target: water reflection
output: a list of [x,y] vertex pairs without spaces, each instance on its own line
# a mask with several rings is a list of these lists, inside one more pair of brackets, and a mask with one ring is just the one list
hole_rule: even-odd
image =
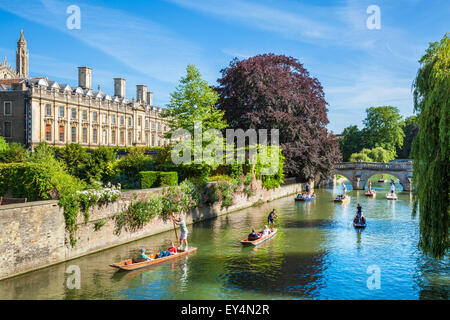
[[[373,188],[377,190],[376,198],[364,196],[365,190],[347,190],[352,199],[345,205],[335,203],[331,200],[343,189],[316,190],[317,200],[309,202],[295,202],[292,196],[254,207],[188,226],[190,245],[198,247],[197,253],[164,264],[131,272],[119,272],[108,264],[135,256],[140,248],[144,247],[151,252],[169,247],[175,237],[173,231],[150,237],[101,252],[0,282],[0,299],[316,299],[449,299],[449,262],[448,257],[440,261],[424,257],[417,248],[419,236],[417,219],[411,217],[412,202],[410,193],[400,192],[398,201],[388,201],[383,197],[390,185],[374,183]],[[267,222],[267,214],[273,208],[277,208],[279,219],[275,224],[279,231],[274,238],[257,247],[244,247],[239,243],[252,229],[262,229]],[[369,265],[379,265],[382,276],[381,290],[369,290],[366,285],[367,275],[366,270]],[[78,265],[81,271],[81,290],[67,289],[66,282],[68,276],[65,272],[70,265]],[[361,204],[368,226],[362,230],[355,230],[351,223],[355,213],[357,203]]]

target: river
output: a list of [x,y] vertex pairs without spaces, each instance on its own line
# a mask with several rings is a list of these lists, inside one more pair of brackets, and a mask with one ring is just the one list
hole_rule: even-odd
[[[151,251],[168,247],[174,238],[174,232],[167,232],[13,278],[0,281],[0,299],[448,299],[450,291],[450,277],[449,256],[438,261],[424,256],[417,247],[419,236],[418,217],[412,217],[412,194],[399,192],[399,201],[389,201],[384,198],[389,185],[375,183],[373,188],[377,190],[377,199],[364,197],[364,191],[349,191],[352,200],[345,205],[336,204],[331,201],[342,188],[316,189],[317,200],[306,203],[294,201],[292,196],[188,226],[190,244],[198,248],[197,252],[174,262],[147,269],[130,272],[122,272],[110,267],[110,263],[134,256],[144,247]],[[267,213],[273,208],[277,209],[279,218],[277,224],[279,231],[275,238],[257,247],[244,247],[239,243],[253,228],[261,229],[267,221]],[[367,229],[358,232],[350,225],[357,203],[361,204],[367,220]],[[70,268],[80,269],[80,289],[72,289],[67,284]]]

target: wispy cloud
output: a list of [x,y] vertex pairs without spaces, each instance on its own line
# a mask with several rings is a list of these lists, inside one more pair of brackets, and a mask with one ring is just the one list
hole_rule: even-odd
[[166,28],[151,21],[134,16],[126,12],[105,7],[94,6],[86,3],[76,2],[81,9],[82,24],[80,30],[70,30],[65,26],[68,15],[65,8],[74,3],[66,1],[45,0],[37,1],[19,1],[13,2],[6,0],[0,0],[0,8],[21,17],[58,30],[87,44],[113,57],[127,66],[150,77],[161,81],[172,82],[183,74],[186,64],[200,60],[200,48],[185,40]]

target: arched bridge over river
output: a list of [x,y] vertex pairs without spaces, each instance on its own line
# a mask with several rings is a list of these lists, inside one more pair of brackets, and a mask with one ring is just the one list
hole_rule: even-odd
[[347,178],[352,184],[353,190],[364,190],[367,183],[370,177],[376,174],[391,174],[399,179],[404,191],[410,191],[411,185],[411,181],[413,170],[413,161],[406,161],[404,162],[377,163],[375,162],[348,162],[335,165],[335,172]]

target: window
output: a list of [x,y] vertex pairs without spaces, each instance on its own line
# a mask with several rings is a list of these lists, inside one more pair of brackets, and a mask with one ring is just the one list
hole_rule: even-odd
[[64,117],[64,106],[60,106],[59,109],[59,117]]
[[111,140],[112,144],[116,144],[116,134],[115,130],[112,130],[111,135]]
[[149,127],[149,121],[147,118],[145,121],[145,128],[148,129]]
[[152,130],[155,130],[155,123],[156,122],[152,121]]
[[154,146],[155,144],[155,139],[153,138],[155,138],[152,134],[151,142],[151,146]]
[[128,119],[128,126],[132,126],[132,120],[130,116]]
[[120,124],[123,125],[124,125],[124,118],[122,115],[120,118]]
[[102,115],[102,123],[107,123],[107,115],[108,114],[104,113]]
[[76,119],[76,114],[77,116],[76,110],[77,109],[73,108],[71,110],[71,117],[72,119]]
[[60,126],[59,129],[59,140],[62,142],[64,142],[64,126]]
[[157,125],[157,130],[160,131],[161,129],[161,124],[159,121]]
[[138,141],[141,142],[141,133],[139,130],[138,135]]
[[7,121],[8,122],[4,122],[4,137],[8,137],[7,138],[12,136],[12,127],[11,122]]
[[167,125],[164,125],[164,131],[167,131]]
[[45,127],[45,131],[46,139],[47,141],[51,141],[51,125],[49,124],[48,123]]
[[93,121],[96,122],[97,122],[97,112],[93,112]]
[[132,144],[132,133],[130,132],[128,132],[128,144]]
[[138,118],[138,126],[140,127],[142,122],[142,118],[140,115]]
[[104,145],[108,144],[107,143],[107,131],[105,130],[103,130],[102,136],[103,140],[102,140]]
[[83,120],[86,121],[87,121],[87,110],[83,110],[82,112]]
[[111,117],[111,122],[114,126],[116,122],[116,116],[113,114]]
[[87,143],[87,128],[84,128],[82,129],[83,143]]
[[4,102],[4,115],[7,116],[12,115],[12,102]]
[[76,143],[76,127],[71,127],[71,135],[72,139],[71,139],[73,143]]
[[124,133],[122,130],[120,133],[120,144],[123,145],[124,145]]
[[97,129],[93,129],[93,143],[96,144],[97,144],[97,138],[98,140],[97,133]]
[[52,114],[51,110],[51,106],[50,104],[46,104],[46,116],[51,116]]
[[148,145],[149,141],[149,136],[147,132],[145,135],[145,144]]

